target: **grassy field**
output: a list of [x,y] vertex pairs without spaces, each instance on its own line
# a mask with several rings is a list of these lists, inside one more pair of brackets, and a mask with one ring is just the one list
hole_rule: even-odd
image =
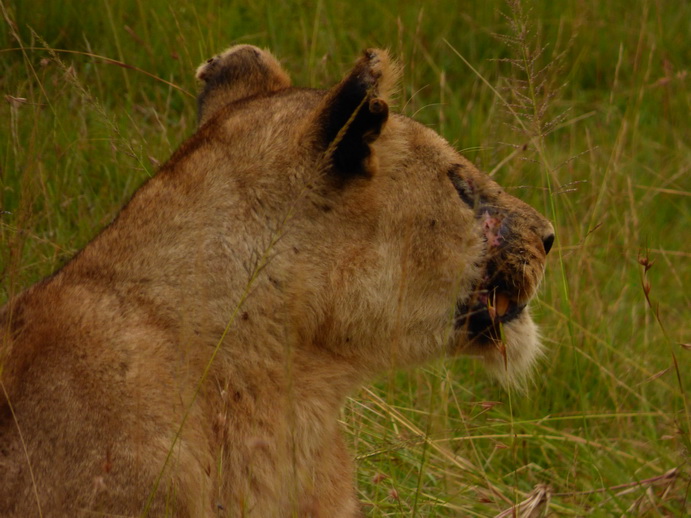
[[359,495],[372,516],[523,516],[531,500],[548,497],[548,516],[685,516],[691,513],[691,412],[688,392],[691,388],[691,83],[691,2],[566,0],[557,2],[396,2],[296,1],[149,0],[93,1],[0,0],[0,262],[0,302],[58,268],[105,225],[136,189],[195,128],[194,69],[209,56],[236,42],[270,47],[300,86],[326,86],[335,82],[365,46],[389,47],[405,67],[397,109],[436,129],[511,192],[534,205],[554,221],[558,236],[534,313],[543,330],[546,356],[526,393],[507,392],[490,381],[476,361],[463,358],[390,374],[350,398],[343,415],[344,427],[357,460]]

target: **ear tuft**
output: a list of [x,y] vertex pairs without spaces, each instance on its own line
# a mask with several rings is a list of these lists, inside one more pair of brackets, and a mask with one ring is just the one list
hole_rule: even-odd
[[397,90],[397,86],[401,76],[401,69],[397,62],[392,60],[389,55],[388,51],[380,49],[367,49],[363,54],[368,61],[373,75],[376,79],[376,88],[375,95],[390,103]]
[[259,95],[265,95],[289,87],[291,83],[289,76],[282,68],[276,58],[269,52],[250,45],[237,45],[230,48],[199,66],[196,72],[196,77],[203,85],[198,98],[198,122],[200,126],[208,120],[223,107],[235,101]]

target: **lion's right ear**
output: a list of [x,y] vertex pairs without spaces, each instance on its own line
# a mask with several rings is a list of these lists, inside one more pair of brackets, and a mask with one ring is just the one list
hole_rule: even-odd
[[378,138],[388,119],[389,110],[388,102],[399,77],[398,67],[391,62],[387,51],[376,49],[368,49],[342,81],[327,92],[310,122],[312,135],[316,140],[317,146],[323,149],[327,169],[333,171],[342,178],[357,175],[370,175],[373,171],[371,143]]
[[241,99],[257,95],[267,94],[290,87],[291,82],[289,76],[282,68],[276,58],[269,52],[250,45],[238,45],[230,48],[199,66],[196,72],[196,78],[204,84],[198,97],[198,122],[200,126],[208,120],[224,106]]

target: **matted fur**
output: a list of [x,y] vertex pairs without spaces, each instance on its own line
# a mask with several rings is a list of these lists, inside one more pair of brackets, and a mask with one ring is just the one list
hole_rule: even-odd
[[14,298],[0,312],[0,516],[7,517],[47,516],[358,517],[351,464],[336,421],[345,396],[374,375],[388,369],[464,352],[482,355],[492,369],[505,378],[520,378],[539,351],[536,329],[525,307],[536,291],[553,237],[551,225],[533,209],[506,193],[431,130],[387,109],[398,75],[385,51],[367,50],[344,80],[327,91],[293,88],[277,60],[267,52],[247,45],[232,48],[200,66],[199,129],[133,197],[114,221],[61,270]]

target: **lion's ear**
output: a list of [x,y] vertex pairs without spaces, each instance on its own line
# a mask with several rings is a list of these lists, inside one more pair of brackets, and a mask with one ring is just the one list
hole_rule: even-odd
[[289,76],[282,68],[276,58],[269,52],[250,45],[236,45],[209,60],[197,68],[196,77],[203,85],[198,98],[198,122],[200,126],[214,115],[219,109],[228,104],[248,97],[270,93],[289,87],[291,83]]
[[372,151],[370,144],[378,138],[388,118],[389,111],[388,100],[399,76],[397,68],[390,60],[387,52],[379,49],[367,49],[349,74],[338,84],[329,90],[317,109],[315,122],[317,143],[324,149],[329,166],[341,175],[371,174],[373,168],[370,158]]

